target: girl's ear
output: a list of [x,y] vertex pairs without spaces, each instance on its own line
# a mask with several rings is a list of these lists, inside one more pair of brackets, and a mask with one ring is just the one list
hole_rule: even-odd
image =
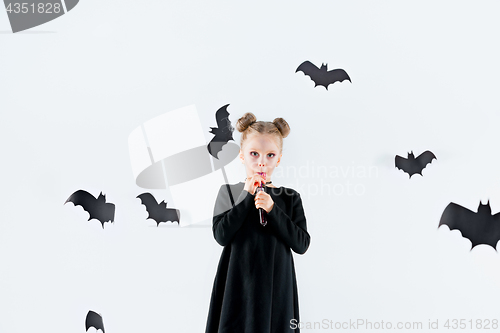
[[282,154],[280,154],[280,155],[277,162],[276,166],[278,166],[281,160]]
[[243,163],[244,159],[242,150],[240,149],[239,153],[239,157],[242,163]]

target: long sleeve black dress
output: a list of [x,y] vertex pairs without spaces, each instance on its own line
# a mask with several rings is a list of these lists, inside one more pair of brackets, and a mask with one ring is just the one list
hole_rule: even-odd
[[271,195],[274,205],[271,211],[267,214],[267,226],[262,226],[259,221],[259,213],[254,202],[254,196],[244,189],[244,182],[233,185],[222,185],[214,208],[213,233],[217,242],[224,247],[219,263],[213,287],[206,329],[206,333],[268,333],[299,332],[299,328],[292,330],[290,320],[295,319],[295,323],[299,322],[298,296],[294,264],[291,250],[299,254],[305,253],[309,246],[310,240],[306,225],[306,220],[299,193],[290,188],[282,187],[276,188],[266,187],[266,192]]

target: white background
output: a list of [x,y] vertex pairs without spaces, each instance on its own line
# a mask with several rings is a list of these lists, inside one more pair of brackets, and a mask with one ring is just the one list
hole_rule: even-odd
[[[271,180],[277,185],[295,188],[302,196],[312,243],[304,255],[294,254],[299,292],[301,322],[364,320],[375,323],[422,322],[424,332],[430,320],[439,322],[440,331],[449,331],[442,326],[447,319],[484,320],[499,319],[500,255],[492,248],[483,244],[470,251],[471,242],[445,226],[437,229],[441,213],[449,202],[455,202],[475,211],[480,201],[490,200],[493,213],[500,211],[500,159],[498,155],[500,108],[500,48],[498,42],[500,4],[495,1],[307,1],[253,1],[245,4],[232,1],[178,1],[82,0],[73,10],[58,19],[24,32],[12,34],[6,12],[0,10],[0,138],[2,155],[0,193],[0,332],[85,332],[84,319],[90,309],[102,314],[106,332],[204,332],[212,285],[222,248],[215,242],[210,227],[182,228],[146,219],[147,213],[136,196],[145,191],[134,184],[126,140],[132,130],[151,118],[186,105],[196,104],[207,142],[213,137],[207,128],[215,125],[214,111],[228,103],[232,124],[246,112],[253,112],[259,120],[287,119],[292,131],[285,140],[282,163]],[[116,207],[115,224],[87,221],[89,213],[64,201],[77,189],[84,189],[97,196],[101,190]],[[331,84],[327,92],[295,69],[305,60],[345,69],[353,81]],[[420,175],[411,177],[394,167],[394,155],[418,154],[428,149],[438,156]],[[232,184],[243,180],[245,172],[237,160],[226,168]],[[323,167],[340,172],[319,178],[312,174]],[[157,198],[171,200],[169,190],[151,191]],[[302,329],[306,332],[334,331],[323,329]],[[296,178],[292,170],[303,170]]]

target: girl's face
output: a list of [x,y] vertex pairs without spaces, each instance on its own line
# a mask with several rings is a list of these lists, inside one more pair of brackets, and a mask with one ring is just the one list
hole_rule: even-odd
[[247,177],[251,177],[258,172],[266,172],[266,181],[270,181],[272,173],[280,161],[282,154],[280,154],[278,146],[274,139],[273,135],[267,134],[252,134],[246,139],[243,150],[241,148],[239,156],[245,166]]

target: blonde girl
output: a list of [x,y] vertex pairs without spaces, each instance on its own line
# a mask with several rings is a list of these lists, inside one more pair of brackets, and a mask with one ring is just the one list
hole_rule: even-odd
[[[289,135],[290,127],[283,118],[277,118],[272,122],[258,121],[252,113],[247,113],[237,121],[236,128],[242,133],[239,157],[246,170],[245,181],[230,185],[226,184],[221,186],[214,208],[213,233],[215,239],[223,248],[213,287],[205,333],[267,333],[300,332],[296,325],[299,321],[299,307],[297,285],[292,251],[298,254],[304,254],[309,247],[310,241],[300,194],[291,188],[277,187],[272,183],[272,175],[274,170],[280,163],[282,157],[283,139]],[[264,221],[260,221],[263,212]],[[257,190],[260,185],[264,190]]]

